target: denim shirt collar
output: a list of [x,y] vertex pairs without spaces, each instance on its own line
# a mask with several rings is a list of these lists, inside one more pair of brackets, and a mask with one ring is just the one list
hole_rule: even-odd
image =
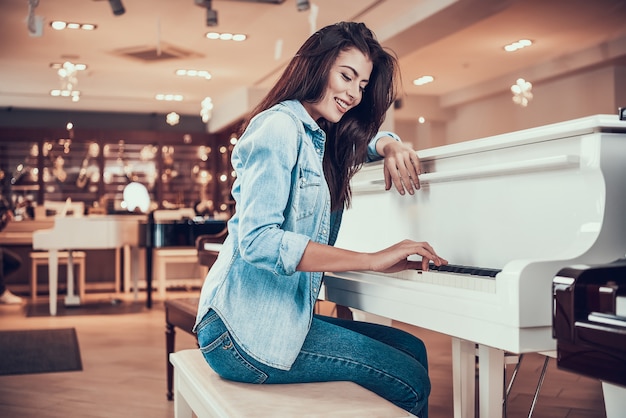
[[307,111],[299,100],[288,100],[280,103],[289,109],[303,124],[306,130],[310,131],[312,135],[311,136],[313,143],[316,149],[324,149],[326,136],[325,132],[320,127]]

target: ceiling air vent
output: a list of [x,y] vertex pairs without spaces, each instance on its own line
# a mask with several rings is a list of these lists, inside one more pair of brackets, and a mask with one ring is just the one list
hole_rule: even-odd
[[196,58],[203,57],[200,54],[162,43],[158,49],[156,46],[140,46],[121,49],[113,51],[117,55],[127,57],[146,62],[158,62],[166,60],[177,59]]

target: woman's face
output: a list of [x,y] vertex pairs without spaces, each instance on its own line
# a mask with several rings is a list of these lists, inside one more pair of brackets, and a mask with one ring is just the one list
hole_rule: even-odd
[[315,103],[305,102],[302,104],[314,120],[322,118],[333,123],[337,123],[346,112],[357,105],[361,102],[363,92],[368,83],[373,67],[372,61],[356,48],[350,48],[350,49],[340,52],[330,71],[325,92],[320,101]]

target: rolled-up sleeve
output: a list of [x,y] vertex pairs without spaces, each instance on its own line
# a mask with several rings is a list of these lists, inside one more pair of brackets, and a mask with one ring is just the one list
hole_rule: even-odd
[[379,139],[386,136],[393,138],[397,141],[401,142],[400,137],[396,134],[392,132],[388,131],[379,131],[375,137],[369,142],[368,147],[368,153],[367,158],[368,156],[367,162],[370,162],[379,160],[383,157],[378,154],[376,150],[376,145]]
[[239,226],[239,250],[243,259],[247,262],[259,268],[271,271],[278,275],[291,275],[295,272],[310,238],[304,235],[282,229],[294,181],[294,168],[298,159],[299,131],[295,121],[287,115],[277,112],[271,112],[254,121],[254,129],[250,129],[251,134],[243,138],[237,146],[233,154],[233,164],[238,173],[239,193],[238,211],[240,215]]

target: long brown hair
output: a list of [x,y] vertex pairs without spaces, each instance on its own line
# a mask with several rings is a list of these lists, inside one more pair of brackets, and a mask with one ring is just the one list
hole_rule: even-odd
[[285,100],[298,100],[302,102],[316,103],[323,97],[328,81],[330,70],[340,52],[353,48],[357,49],[372,61],[373,69],[359,105],[347,112],[338,123],[332,123],[325,120],[317,120],[318,124],[326,133],[327,139],[323,163],[325,176],[330,189],[333,210],[349,206],[351,194],[349,183],[351,178],[358,170],[366,159],[368,142],[375,136],[384,120],[387,109],[394,103],[396,92],[395,78],[397,74],[397,58],[383,48],[365,24],[352,22],[342,22],[322,28],[308,38],[290,62],[277,82],[244,123],[242,129],[246,128],[251,118],[257,114]]

